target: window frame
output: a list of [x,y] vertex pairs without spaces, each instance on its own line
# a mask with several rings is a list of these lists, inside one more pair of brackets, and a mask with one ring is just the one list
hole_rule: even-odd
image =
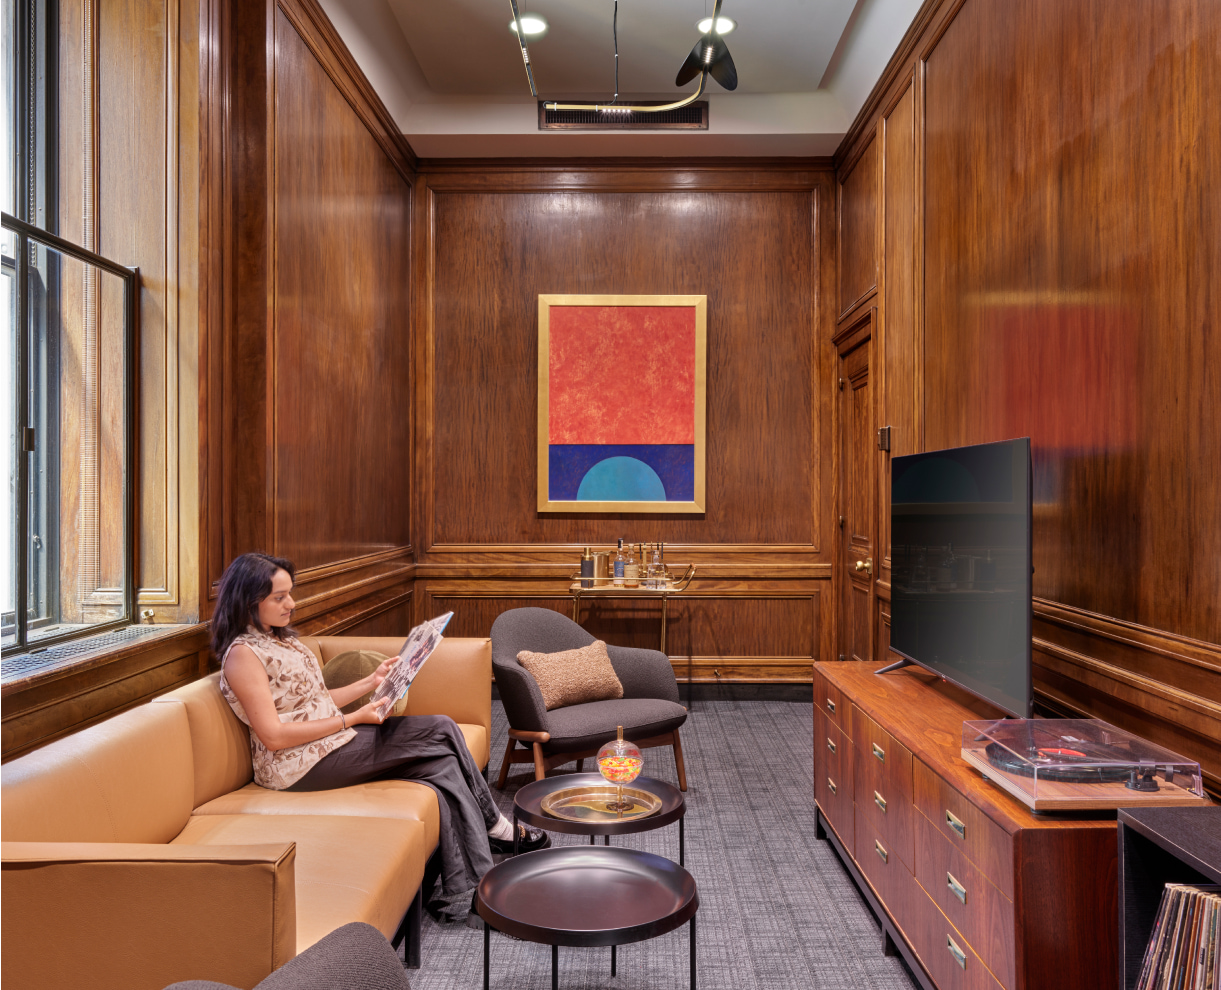
[[[4,649],[6,657],[127,627],[136,621],[136,481],[138,436],[137,397],[137,364],[139,269],[128,267],[72,243],[4,212],[0,217],[2,227],[16,234],[16,354],[14,408],[18,450],[14,451],[18,470],[13,509],[15,518],[14,641]],[[30,418],[30,359],[32,347],[29,305],[29,250],[31,241],[118,277],[123,280],[124,444],[122,496],[124,581],[123,586],[123,613],[119,618],[28,642],[30,461],[37,455],[39,439]]]

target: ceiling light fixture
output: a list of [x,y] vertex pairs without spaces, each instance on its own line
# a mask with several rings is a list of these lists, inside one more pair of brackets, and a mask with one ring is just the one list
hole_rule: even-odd
[[[560,110],[657,113],[679,109],[688,106],[702,95],[709,75],[728,91],[736,89],[738,81],[733,60],[721,35],[737,26],[731,19],[719,17],[722,0],[716,0],[712,16],[700,22],[697,27],[703,34],[686,58],[677,75],[675,85],[682,86],[699,75],[699,84],[692,94],[676,102],[660,105],[618,105],[617,1],[615,41],[616,89],[615,98],[608,104],[563,104],[547,101],[543,105],[546,110]],[[517,0],[510,0],[515,26],[532,94],[537,99],[537,94],[524,33],[523,18],[518,12]]]
[[[536,40],[546,34],[549,29],[549,24],[543,16],[535,13],[528,13],[520,16],[521,31],[525,36]],[[508,28],[516,34],[518,30],[517,19],[509,22]]]
[[[717,33],[722,36],[732,32],[736,27],[736,22],[730,18],[724,17],[719,17],[717,24]],[[712,25],[712,17],[702,18],[695,27],[703,34],[709,33]]]

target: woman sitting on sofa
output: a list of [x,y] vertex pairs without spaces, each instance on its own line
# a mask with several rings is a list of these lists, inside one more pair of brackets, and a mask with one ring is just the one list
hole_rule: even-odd
[[[255,782],[270,789],[302,791],[325,790],[381,779],[413,780],[430,786],[437,794],[440,814],[441,894],[430,907],[453,921],[466,917],[471,892],[492,864],[491,851],[512,852],[513,824],[501,814],[455,723],[447,716],[386,717],[392,702],[371,703],[346,716],[339,709],[376,688],[397,658],[388,659],[369,676],[347,686],[327,690],[318,661],[292,629],[294,567],[288,560],[249,552],[233,560],[222,577],[212,624],[212,647],[222,666],[220,690],[239,718],[250,727]],[[546,832],[518,825],[522,852],[551,844]]]

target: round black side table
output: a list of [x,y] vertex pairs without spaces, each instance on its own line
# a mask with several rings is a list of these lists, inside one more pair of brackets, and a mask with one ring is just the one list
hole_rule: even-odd
[[616,975],[616,946],[651,939],[690,923],[690,987],[696,990],[696,914],[699,902],[695,881],[685,869],[662,857],[632,849],[575,846],[542,850],[508,859],[486,873],[477,888],[476,910],[484,922],[484,990],[490,990],[490,941],[493,928],[522,940],[552,945],[552,990],[558,990],[558,946],[611,946],[611,976]]
[[575,821],[552,816],[542,810],[542,801],[552,792],[573,787],[598,785],[606,783],[598,772],[578,774],[565,774],[532,782],[520,788],[514,798],[513,816],[514,820],[515,852],[519,841],[517,826],[519,820],[548,831],[570,834],[588,834],[592,845],[597,835],[604,835],[604,843],[609,846],[610,836],[631,834],[653,830],[679,821],[679,866],[685,865],[685,839],[684,830],[685,802],[682,792],[666,782],[643,776],[637,778],[630,786],[651,792],[661,800],[662,806],[657,812],[646,817],[620,821],[614,820],[602,822]]

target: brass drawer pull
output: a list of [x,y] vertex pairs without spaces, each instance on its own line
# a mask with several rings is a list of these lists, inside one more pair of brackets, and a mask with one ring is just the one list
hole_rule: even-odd
[[874,742],[871,746],[873,755],[880,761],[884,762],[885,758],[885,751]]
[[827,780],[830,790],[833,795],[837,793],[837,787],[834,781],[828,776]]
[[958,818],[948,809],[946,809],[946,823],[953,831],[957,833],[959,837],[965,840],[965,831],[966,827],[965,823]]
[[951,936],[947,934],[947,948],[961,969],[965,970],[967,961],[965,953],[961,949],[955,942]]
[[888,863],[888,854],[886,850],[879,841],[875,840],[875,850],[884,863]]
[[828,737],[826,741],[828,750],[834,755],[837,751],[837,747],[835,743]]
[[967,901],[967,893],[965,888],[952,874],[947,871],[946,875],[947,879],[947,884],[951,892],[965,905]]
[[887,810],[887,801],[876,790],[874,793],[874,800],[876,805],[881,809],[884,814]]
[[835,703],[830,698],[826,698],[826,704],[827,710],[832,713],[835,713],[836,709]]

